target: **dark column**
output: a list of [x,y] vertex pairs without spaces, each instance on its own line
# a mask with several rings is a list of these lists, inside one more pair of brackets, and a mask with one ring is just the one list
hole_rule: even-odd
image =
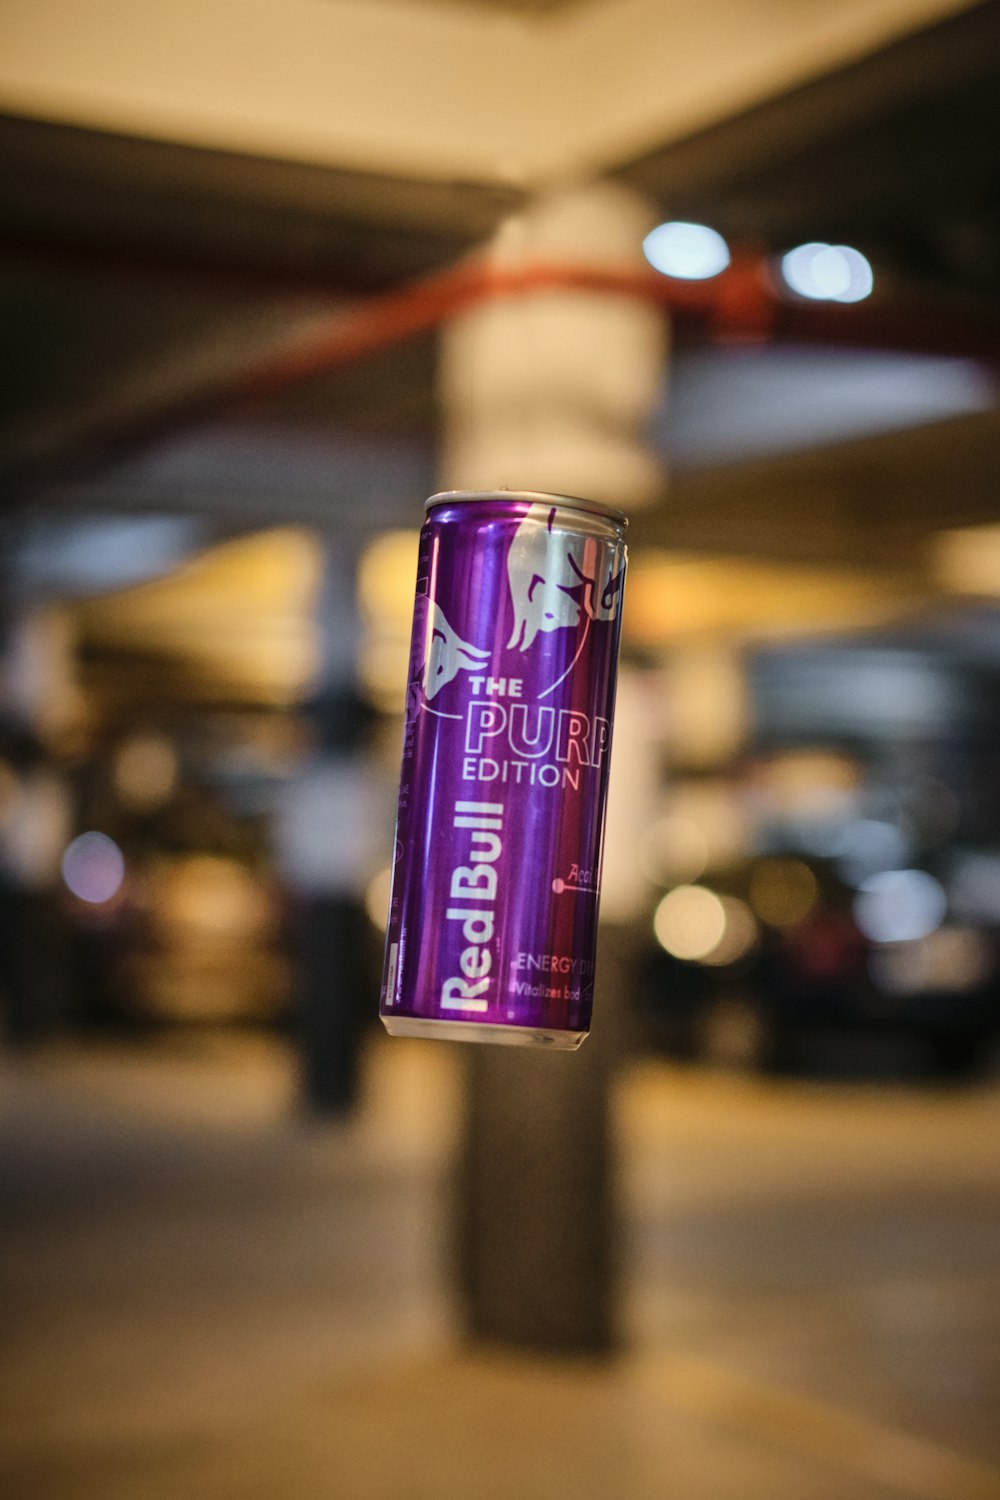
[[630,1029],[625,944],[618,929],[604,928],[600,938],[594,1030],[578,1052],[557,1054],[538,1049],[470,1046],[466,1060],[466,1124],[457,1177],[458,1261],[466,1325],[470,1336],[553,1353],[609,1353],[619,1343],[620,1219],[616,1197],[611,1085]]

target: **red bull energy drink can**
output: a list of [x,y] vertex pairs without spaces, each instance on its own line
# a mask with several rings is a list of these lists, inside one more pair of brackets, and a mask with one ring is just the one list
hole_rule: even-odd
[[575,1049],[588,1033],[592,1006],[601,861],[626,555],[624,515],[593,502],[548,494],[500,491],[433,495],[421,535],[381,1013],[390,1034]]

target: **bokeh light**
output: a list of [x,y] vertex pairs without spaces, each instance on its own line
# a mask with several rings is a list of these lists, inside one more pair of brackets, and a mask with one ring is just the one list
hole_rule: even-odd
[[682,885],[667,893],[657,907],[654,917],[654,933],[662,948],[673,957],[685,960],[702,960],[721,942],[726,928],[726,911],[719,896],[705,887],[694,885]]
[[202,853],[162,861],[156,872],[158,919],[176,934],[183,929],[188,935],[199,934],[244,940],[267,926],[268,901],[252,872],[234,859]]
[[760,861],[751,875],[749,888],[750,904],[759,918],[771,926],[781,928],[793,926],[802,920],[811,912],[819,897],[819,887],[814,873],[804,861],[792,858],[775,858]]
[[704,955],[701,961],[714,967],[721,967],[737,963],[748,956],[756,946],[758,939],[758,925],[748,904],[736,897],[722,896],[720,900],[723,909],[724,929],[721,937],[712,949]]
[[643,252],[648,262],[661,274],[685,280],[705,280],[720,274],[730,264],[730,253],[725,240],[716,230],[704,225],[681,221],[671,221],[659,225],[646,236],[643,242]]
[[640,866],[649,879],[663,886],[694,881],[704,872],[708,865],[710,852],[708,839],[703,829],[690,818],[672,814],[657,819],[645,830],[640,840],[639,857]]
[[866,299],[873,290],[874,278],[871,266],[866,257],[852,247],[810,241],[795,248],[783,256],[781,262],[782,276],[791,290],[806,299],[853,303]]
[[874,942],[889,943],[920,940],[933,932],[941,925],[947,906],[945,891],[939,882],[927,872],[915,869],[883,871],[863,881],[853,907],[855,919],[862,932]]
[[961,994],[988,981],[994,969],[986,936],[976,928],[947,927],[938,929],[919,940],[894,943],[875,950],[869,958],[869,970],[878,988],[888,994],[903,996],[933,991],[944,994]]
[[111,900],[121,888],[125,874],[125,862],[121,849],[109,836],[97,831],[88,831],[75,838],[65,850],[62,860],[62,873],[67,888],[79,899],[90,904],[99,905]]
[[125,805],[138,811],[148,811],[161,806],[175,792],[178,776],[178,765],[176,753],[170,743],[161,735],[145,734],[131,737],[120,747],[114,763],[114,784],[120,798]]

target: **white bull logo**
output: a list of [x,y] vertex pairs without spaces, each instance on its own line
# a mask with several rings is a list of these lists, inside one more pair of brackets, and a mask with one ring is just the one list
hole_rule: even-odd
[[[506,567],[515,624],[506,648],[527,651],[539,633],[579,625],[582,619],[614,620],[618,613],[625,565],[620,551],[603,548],[596,539],[553,529],[555,509],[534,503],[520,523],[510,545]],[[435,600],[422,596],[417,607],[423,609],[420,684],[428,701],[462,671],[484,672],[490,661],[490,652],[460,638]]]
[[[509,551],[507,569],[515,624],[508,645],[527,652],[537,634],[579,624],[582,618],[612,620],[617,616],[624,574],[621,558],[594,538],[553,530],[555,510],[542,504],[533,504],[517,529]],[[620,571],[613,572],[616,560]]]
[[462,670],[483,670],[489,660],[489,652],[463,640],[454,630],[435,601],[427,600],[424,625],[421,681],[427,700],[432,699],[441,687],[447,684]]

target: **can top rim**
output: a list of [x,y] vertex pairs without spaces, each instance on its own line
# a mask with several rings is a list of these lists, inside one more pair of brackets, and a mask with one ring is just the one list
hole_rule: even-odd
[[548,503],[597,515],[625,526],[629,525],[628,518],[625,512],[614,506],[590,499],[553,493],[518,490],[499,489],[495,490],[471,491],[460,490],[437,492],[425,502],[425,511],[441,505],[493,500],[535,503]]

